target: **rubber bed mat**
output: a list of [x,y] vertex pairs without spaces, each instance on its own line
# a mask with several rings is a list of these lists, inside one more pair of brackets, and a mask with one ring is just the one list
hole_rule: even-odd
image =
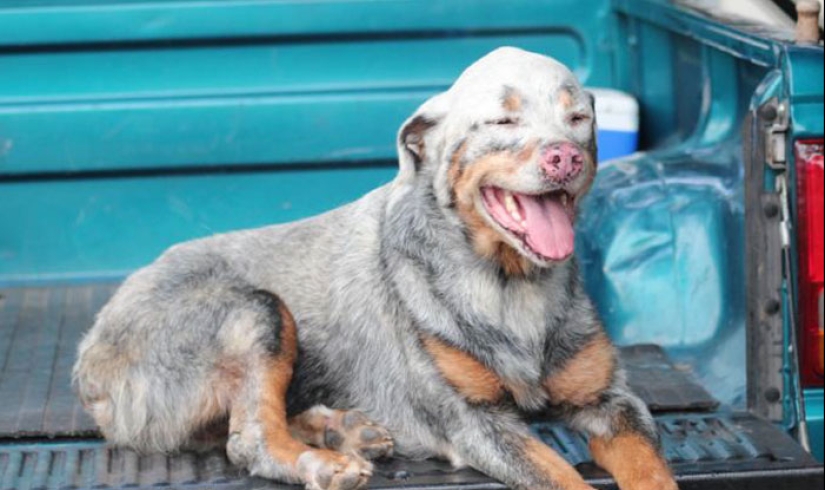
[[[94,423],[83,410],[71,390],[70,375],[80,337],[91,326],[95,314],[115,291],[116,283],[65,287],[0,289],[0,402],[0,438],[30,437],[95,436],[97,432]],[[630,385],[654,411],[688,411],[714,409],[718,403],[685,372],[674,367],[660,347],[651,344],[622,348],[622,360],[628,370]]]
[[81,336],[90,326],[96,313],[114,292],[116,284],[98,284],[72,287],[0,289],[0,437],[47,436],[80,436],[97,434],[95,424],[83,410],[73,393],[70,384],[71,371],[76,355],[77,345]]
[[660,346],[645,344],[629,346],[621,348],[621,358],[628,372],[628,382],[633,391],[642,398],[653,412],[706,411],[711,411],[719,407],[719,402],[714,398],[697,382],[693,378],[688,369],[683,369],[674,365]]
[[[99,441],[0,444],[0,489],[143,489],[156,488],[189,489],[293,489],[298,488],[249,477],[228,462],[223,452],[139,455],[133,451],[109,448]],[[666,454],[678,476],[681,490],[774,490],[778,488],[789,490],[823,488],[823,470],[789,437],[768,423],[745,414],[714,415],[686,414],[656,416]],[[454,470],[446,463],[435,461],[409,461],[395,459],[378,463],[370,487],[374,489],[467,489],[503,489],[502,485],[472,470]],[[615,488],[608,476],[591,463],[585,440],[577,434],[553,424],[534,424],[534,430],[543,440],[576,466],[595,487],[602,489]]]

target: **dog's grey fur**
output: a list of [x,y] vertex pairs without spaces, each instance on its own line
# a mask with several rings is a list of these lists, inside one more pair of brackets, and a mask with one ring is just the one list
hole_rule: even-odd
[[[296,318],[300,351],[288,397],[290,416],[318,405],[360,410],[391,431],[397,453],[412,457],[443,457],[458,465],[470,465],[518,489],[556,488],[552,477],[542,473],[524,456],[524,441],[531,437],[521,414],[547,408],[550,395],[542,384],[602,330],[596,311],[583,290],[574,259],[548,264],[538,260],[526,275],[506,275],[498,263],[475,253],[467,227],[458,214],[447,174],[450,156],[464,143],[463,167],[492,151],[518,150],[532,140],[545,144],[570,140],[588,151],[588,171],[572,187],[583,194],[595,169],[594,123],[570,129],[550,97],[561,86],[572,93],[576,109],[593,118],[591,102],[570,72],[552,60],[511,48],[501,48],[469,69],[451,90],[428,101],[401,129],[399,144],[401,167],[398,179],[351,204],[305,221],[215,236],[175,245],[152,264],[131,275],[99,314],[95,324],[82,341],[74,374],[76,390],[111,442],[148,451],[171,451],[186,445],[204,422],[197,413],[205,403],[217,403],[223,411],[245,410],[244,423],[232,429],[228,450],[232,460],[263,476],[294,482],[307,480],[301,470],[268,459],[255,413],[260,404],[260,365],[279,351],[280,319],[274,304],[279,296]],[[646,407],[627,388],[620,368],[615,370],[610,387],[590,406],[556,405],[555,409],[575,427],[591,435],[609,437],[625,426],[655,444],[657,435]],[[470,403],[445,380],[422,345],[422,335],[432,336],[476,358],[499,377],[524,387],[516,396],[496,404]],[[515,91],[523,97],[524,128],[511,131],[485,125],[485,121],[500,116],[503,91]],[[242,386],[216,401],[216,365],[222,362],[241,362],[245,376]],[[525,165],[511,183],[532,191],[548,190],[536,165]]]

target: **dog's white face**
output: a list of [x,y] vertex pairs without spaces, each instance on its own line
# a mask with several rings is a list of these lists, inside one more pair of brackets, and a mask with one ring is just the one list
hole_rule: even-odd
[[513,48],[501,48],[486,56],[468,68],[449,90],[425,103],[401,130],[402,174],[405,162],[419,167],[434,166],[436,191],[445,207],[454,209],[470,231],[476,251],[486,257],[500,261],[508,272],[525,273],[533,266],[546,267],[570,257],[574,249],[574,223],[578,201],[590,188],[596,169],[595,120],[592,99],[566,67],[549,58]]

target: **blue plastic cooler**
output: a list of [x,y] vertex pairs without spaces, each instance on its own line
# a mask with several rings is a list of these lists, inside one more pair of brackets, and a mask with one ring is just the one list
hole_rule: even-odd
[[638,147],[639,109],[638,101],[629,94],[615,90],[607,89],[587,89],[594,95],[596,103],[596,116],[598,128],[598,157],[601,162],[635,153]]

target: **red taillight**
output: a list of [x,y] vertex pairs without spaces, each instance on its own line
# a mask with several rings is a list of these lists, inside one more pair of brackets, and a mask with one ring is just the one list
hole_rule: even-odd
[[807,386],[822,386],[825,369],[823,365],[823,261],[823,223],[825,219],[823,185],[823,140],[798,141],[795,148],[798,177],[798,227],[799,267],[799,299],[801,330],[802,382]]

